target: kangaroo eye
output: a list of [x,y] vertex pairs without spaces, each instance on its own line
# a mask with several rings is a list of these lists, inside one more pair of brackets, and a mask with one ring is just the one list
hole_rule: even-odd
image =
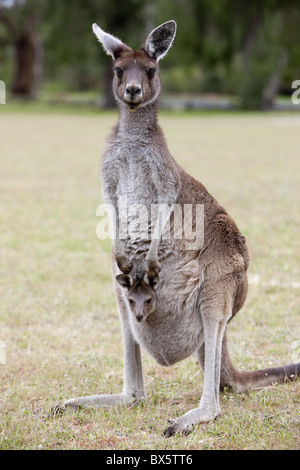
[[130,298],[131,299],[128,299],[130,304],[133,305],[134,304],[134,300]]
[[150,299],[149,297],[146,301],[147,304],[150,304],[152,301],[151,297]]
[[114,69],[118,77],[118,78],[122,78],[123,74],[123,70],[121,68],[117,67]]
[[146,73],[149,80],[150,80],[154,77],[156,70],[155,68],[151,68],[146,72],[148,73]]

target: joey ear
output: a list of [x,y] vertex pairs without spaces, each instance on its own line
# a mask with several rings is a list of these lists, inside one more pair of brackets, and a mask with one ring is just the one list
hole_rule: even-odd
[[177,26],[175,21],[170,20],[154,29],[149,35],[147,39],[143,48],[150,57],[158,61],[164,57],[167,53],[172,44],[176,34],[176,30]]
[[157,274],[151,281],[151,285],[154,290],[156,289],[159,281],[159,277]]
[[145,274],[143,279],[145,284],[148,286],[153,287],[151,288],[156,289],[157,286],[159,281],[159,277],[157,273],[154,277],[151,277],[147,274]]
[[105,51],[108,55],[111,55],[114,60],[118,58],[124,50],[132,50],[127,46],[119,39],[110,34],[105,32],[95,23],[92,26],[93,31],[96,36],[101,43]]
[[130,275],[126,274],[119,274],[121,275],[117,275],[116,278],[117,282],[124,288],[125,288],[129,289],[133,284],[133,279]]
[[144,283],[148,286],[150,286],[150,279],[148,274],[145,274],[143,278]]

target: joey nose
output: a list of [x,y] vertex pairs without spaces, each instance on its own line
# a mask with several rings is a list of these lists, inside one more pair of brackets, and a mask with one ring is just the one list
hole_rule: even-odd
[[136,314],[136,319],[139,323],[143,318],[143,314]]

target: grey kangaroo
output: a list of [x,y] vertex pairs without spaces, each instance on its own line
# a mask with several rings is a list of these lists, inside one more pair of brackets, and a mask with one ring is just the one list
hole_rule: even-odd
[[129,274],[120,274],[115,277],[117,281],[126,291],[126,296],[129,303],[129,307],[135,318],[138,322],[145,321],[152,312],[155,311],[156,305],[156,299],[155,290],[158,280],[158,275],[154,279],[150,278],[148,274],[144,272],[137,272],[133,268]]
[[[161,236],[164,225],[169,219],[170,226],[174,228],[174,211],[166,216],[155,240],[144,237],[132,236],[130,229],[123,238],[119,236],[114,240],[112,269],[123,339],[124,357],[124,384],[122,393],[96,395],[71,399],[64,404],[62,408],[93,407],[106,406],[119,404],[130,405],[146,397],[144,386],[140,348],[144,348],[160,365],[169,366],[196,353],[204,378],[202,395],[198,407],[187,412],[171,423],[164,433],[167,438],[176,433],[187,433],[197,424],[215,419],[220,413],[219,390],[227,386],[236,391],[244,391],[251,387],[261,387],[279,381],[292,380],[300,372],[300,363],[281,367],[248,372],[237,371],[231,361],[227,350],[226,333],[227,324],[244,304],[247,292],[247,272],[249,257],[245,239],[239,231],[235,223],[202,184],[191,177],[181,168],[169,153],[165,139],[157,121],[158,101],[160,92],[159,61],[166,55],[175,37],[176,25],[175,21],[168,21],[153,30],[139,50],[135,51],[94,23],[93,31],[108,54],[112,56],[114,73],[113,90],[119,109],[119,120],[107,144],[102,165],[102,184],[105,202],[115,210],[117,230],[134,222],[132,215],[124,216],[120,201],[126,200],[128,207],[140,205],[149,209],[154,205],[184,208],[185,204],[194,207],[201,205],[204,209],[203,236],[191,246],[188,236],[176,237],[172,231],[169,238]],[[154,307],[145,312],[142,307],[137,311],[132,310],[130,302],[130,287],[143,303],[152,290]],[[146,287],[143,276],[158,280],[154,288],[148,281],[148,290],[140,295],[135,289],[137,280],[139,287]],[[129,273],[138,266],[141,273],[137,278]],[[192,228],[197,226],[195,212],[192,216]]]

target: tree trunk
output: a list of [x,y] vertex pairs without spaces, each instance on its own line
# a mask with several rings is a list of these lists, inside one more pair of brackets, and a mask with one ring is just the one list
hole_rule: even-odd
[[256,40],[257,34],[260,24],[260,20],[258,17],[254,17],[250,22],[250,23],[248,27],[245,32],[244,36],[242,39],[242,66],[243,72],[244,74],[248,74],[249,70],[249,64],[252,50],[254,46]]
[[27,21],[18,36],[14,44],[15,52],[15,62],[16,66],[12,89],[13,94],[31,98],[35,98],[37,94],[42,76],[43,64],[43,51],[42,44],[36,32],[36,22],[34,17],[30,17]]
[[280,85],[280,80],[283,72],[288,62],[288,53],[286,49],[283,49],[281,52],[276,69],[272,75],[267,85],[263,91],[261,101],[261,109],[266,110],[272,108],[274,99],[278,93]]

